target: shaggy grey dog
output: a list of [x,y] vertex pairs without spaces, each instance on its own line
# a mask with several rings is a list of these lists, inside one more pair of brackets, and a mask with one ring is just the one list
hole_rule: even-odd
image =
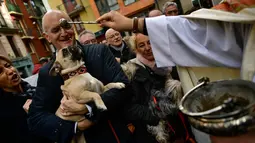
[[[176,115],[178,111],[178,104],[183,95],[181,84],[180,82],[171,78],[170,73],[165,84],[165,88],[161,90],[153,90],[151,91],[151,95],[155,97],[151,97],[152,100],[148,103],[150,109],[153,114],[161,119],[158,124],[157,126],[152,126],[148,125],[147,128],[150,133],[155,136],[156,140],[160,143],[168,143],[170,142],[169,129],[167,123],[167,119],[166,119],[168,115]],[[121,66],[124,72],[127,76],[130,81],[132,81],[136,71],[138,67],[136,64],[132,63],[127,63],[121,65]],[[157,99],[157,104],[154,103],[156,102],[152,99]]]

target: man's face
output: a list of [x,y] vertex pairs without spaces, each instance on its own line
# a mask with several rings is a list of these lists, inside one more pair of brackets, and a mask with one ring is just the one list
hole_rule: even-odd
[[150,12],[148,16],[151,17],[155,17],[163,15],[162,14],[162,12],[158,10],[154,10]]
[[94,37],[95,36],[89,33],[85,34],[80,37],[80,42],[82,45],[93,44],[97,44],[97,39]]
[[136,52],[140,54],[146,59],[150,61],[154,61],[154,57],[152,51],[149,39],[149,37],[142,34],[138,34],[136,37]]
[[18,72],[15,67],[14,67],[9,63],[4,60],[1,60],[0,58],[0,88],[4,89],[8,88],[9,89],[19,85],[21,81],[21,78]]
[[168,7],[167,7],[165,11],[165,15],[168,16],[177,16],[178,14],[178,10],[176,6],[172,5]]
[[62,13],[50,13],[52,14],[47,16],[49,17],[45,18],[45,27],[48,27],[46,28],[45,29],[45,35],[46,39],[50,42],[58,49],[59,49],[63,48],[67,46],[71,46],[73,43],[73,42],[75,39],[73,27],[71,26],[67,28],[64,28],[60,27],[60,20],[61,18],[68,19],[68,17]]
[[118,47],[121,46],[122,42],[122,36],[121,35],[118,31],[112,30],[108,32],[106,36],[107,42],[108,44],[114,46]]

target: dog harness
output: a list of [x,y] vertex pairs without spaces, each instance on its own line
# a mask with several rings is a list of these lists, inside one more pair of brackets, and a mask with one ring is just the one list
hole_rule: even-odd
[[[196,141],[190,136],[187,126],[186,127],[184,116],[183,117],[182,113],[178,112],[178,116],[179,116],[184,127],[186,133],[185,142],[190,143],[196,143]],[[153,100],[154,103],[157,110],[161,111],[160,106],[159,108],[157,100],[155,96],[152,96]],[[169,122],[167,122],[167,124],[170,130],[175,134],[175,131]]]
[[67,80],[72,77],[78,75],[83,74],[87,72],[87,68],[84,66],[82,66],[76,70],[63,75],[62,76],[64,80]]

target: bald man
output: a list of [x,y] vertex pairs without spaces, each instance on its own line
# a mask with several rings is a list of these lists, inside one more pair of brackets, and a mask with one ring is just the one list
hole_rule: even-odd
[[109,48],[115,57],[117,61],[121,64],[126,62],[131,59],[135,58],[135,54],[132,51],[122,39],[121,33],[112,29],[108,29],[105,34],[105,35]]
[[154,17],[159,16],[164,14],[159,10],[153,10],[149,12],[148,17]]
[[[87,143],[100,143],[104,142],[111,143],[116,142],[116,138],[123,142],[132,143],[131,134],[127,127],[127,124],[120,114],[123,112],[123,107],[131,97],[127,94],[123,94],[121,90],[117,89],[112,89],[100,95],[108,110],[105,112],[101,112],[96,109],[93,103],[81,103],[70,99],[64,98],[60,86],[64,84],[64,81],[61,75],[54,76],[50,76],[49,73],[54,61],[52,61],[40,69],[36,93],[32,103],[30,106],[28,123],[30,128],[35,134],[48,138],[51,142],[66,143],[70,143],[75,134],[79,132],[84,134]],[[75,38],[73,26],[68,24],[61,27],[59,20],[63,18],[67,20],[71,20],[67,14],[60,11],[53,10],[45,14],[42,21],[43,25],[44,35],[49,42],[50,42],[59,50],[76,42],[78,46],[83,52],[84,56],[83,57],[87,71],[93,76],[105,84],[112,82],[117,82],[128,83],[127,79],[108,47],[106,45],[102,44],[81,45]],[[85,119],[80,121],[68,121],[56,116],[55,113],[60,106],[63,117],[68,116],[80,114],[80,115],[84,115]],[[96,94],[98,93],[88,92],[91,94]],[[78,69],[75,74],[79,74],[79,73]],[[114,135],[116,132],[117,136]]]

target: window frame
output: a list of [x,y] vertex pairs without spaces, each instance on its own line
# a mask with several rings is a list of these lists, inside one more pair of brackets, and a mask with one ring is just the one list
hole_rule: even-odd
[[138,1],[139,0],[134,0],[134,2],[128,3],[126,5],[126,1],[130,1],[128,0],[123,0],[125,6],[127,6],[132,4]]
[[[112,10],[118,10],[120,9],[119,4],[117,0],[113,0],[116,2],[111,3],[111,6],[109,3],[110,0],[94,0],[98,10],[99,14],[102,15],[106,13],[111,11]],[[117,8],[112,8],[116,6],[117,6]]]
[[[75,29],[77,33],[78,34],[79,34],[83,31],[86,30],[85,26],[82,24],[74,24]],[[77,21],[79,21],[77,22],[82,21],[80,15],[78,15],[72,18],[72,20],[73,22]],[[78,30],[78,28],[79,28],[79,29]]]

